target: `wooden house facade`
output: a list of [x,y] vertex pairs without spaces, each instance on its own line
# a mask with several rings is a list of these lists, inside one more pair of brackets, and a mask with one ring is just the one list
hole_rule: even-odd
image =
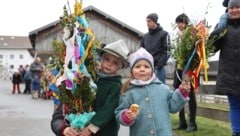
[[[132,53],[133,52],[137,50],[139,48],[141,39],[144,34],[136,29],[119,20],[100,10],[93,6],[89,6],[83,9],[85,16],[89,24],[90,29],[92,30],[96,38],[100,43],[104,43],[107,44],[120,39],[124,40],[128,46]],[[37,29],[30,32],[29,35],[30,40],[34,50],[35,51],[31,54],[36,54],[42,58],[42,61],[46,63],[49,56],[52,56],[53,52],[51,43],[55,39],[61,40],[61,31],[62,29],[60,25],[60,20],[57,20],[53,22]],[[171,61],[166,67],[167,73],[167,77],[172,79],[174,70],[174,65]],[[129,69],[121,71],[121,73],[128,73]]]
[[[141,38],[142,38],[143,33],[126,24],[115,18],[92,6],[91,6],[84,8],[84,12],[90,28],[93,32],[96,38],[100,43],[104,43],[106,44],[121,39],[125,41],[129,48],[132,52],[136,50],[139,47]],[[47,25],[30,32],[29,35],[30,40],[32,45],[35,52],[32,52],[32,54],[36,54],[42,58],[43,62],[45,61],[46,62],[48,57],[53,53],[51,42],[55,39],[61,40],[61,31],[62,29],[59,23],[60,19],[55,21]]]

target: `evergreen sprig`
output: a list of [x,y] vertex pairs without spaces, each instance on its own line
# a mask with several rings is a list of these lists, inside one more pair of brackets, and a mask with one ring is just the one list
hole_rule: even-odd
[[[198,43],[201,39],[199,35],[198,34],[198,30],[195,26],[191,25],[187,27],[182,34],[178,43],[172,55],[175,60],[176,60],[177,66],[179,68],[183,69],[187,63],[190,57],[194,51]],[[206,59],[214,55],[214,52],[215,48],[213,45],[213,44],[216,39],[217,38],[209,39],[207,38],[209,37],[205,37],[205,43]],[[197,67],[200,61],[200,59],[197,54],[196,52],[195,52],[188,68],[188,70],[192,70]]]
[[69,14],[68,11],[67,6],[66,8],[66,4],[65,6],[64,4],[63,11],[64,9],[63,16],[60,17],[60,23],[63,29],[65,27],[71,28],[74,28],[75,26],[76,19],[74,15],[73,14]]

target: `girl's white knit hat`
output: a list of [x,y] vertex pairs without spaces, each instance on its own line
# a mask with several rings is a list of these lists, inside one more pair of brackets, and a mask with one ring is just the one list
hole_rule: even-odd
[[147,60],[151,65],[153,69],[154,67],[153,58],[151,54],[145,49],[142,47],[140,48],[134,53],[130,55],[129,59],[130,65],[131,70],[132,68],[136,63],[137,61],[142,60]]

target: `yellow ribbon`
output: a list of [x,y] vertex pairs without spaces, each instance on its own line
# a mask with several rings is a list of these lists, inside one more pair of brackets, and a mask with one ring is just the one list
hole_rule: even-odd
[[53,97],[57,99],[59,99],[59,95],[57,93],[53,92]]

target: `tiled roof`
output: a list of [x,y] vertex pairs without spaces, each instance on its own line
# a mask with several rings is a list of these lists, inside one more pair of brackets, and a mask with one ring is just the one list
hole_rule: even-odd
[[29,37],[25,36],[1,36],[0,34],[0,49],[31,49],[32,47],[30,42]]

